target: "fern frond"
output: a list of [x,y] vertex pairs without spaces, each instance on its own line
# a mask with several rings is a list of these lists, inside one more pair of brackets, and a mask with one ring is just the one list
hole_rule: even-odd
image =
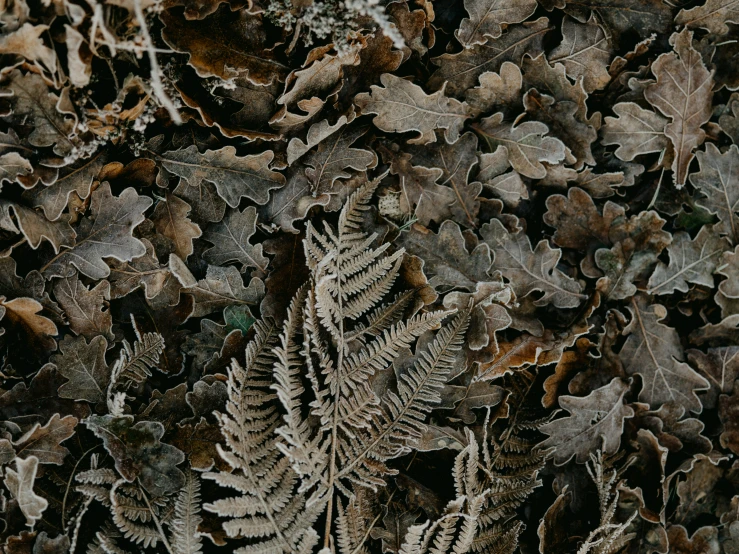
[[131,319],[136,338],[132,347],[126,339],[122,340],[122,348],[111,372],[120,383],[141,383],[152,375],[151,370],[158,365],[160,356],[164,349],[165,345],[163,336],[158,333],[141,333],[138,328],[132,315]]
[[352,332],[346,334],[345,338],[347,342],[358,340],[364,341],[365,336],[375,337],[381,335],[385,330],[389,328],[400,320],[404,312],[416,294],[416,290],[412,289],[396,295],[392,302],[378,306],[372,312],[367,315],[367,324],[358,324]]
[[202,550],[202,542],[197,529],[203,518],[199,517],[200,507],[200,484],[198,476],[189,470],[186,475],[186,483],[175,499],[175,514],[173,519],[170,523],[170,543],[175,554],[200,554]]
[[[303,494],[298,489],[299,479],[283,450],[287,448],[276,431],[281,421],[275,402],[280,395],[299,412],[299,373],[295,373],[300,357],[295,337],[300,321],[300,303],[305,299],[305,291],[300,291],[288,310],[287,320],[280,336],[274,322],[259,322],[254,325],[255,335],[246,350],[246,364],[244,368],[234,361],[229,369],[227,414],[217,414],[227,448],[217,447],[221,456],[235,471],[206,473],[203,477],[240,492],[240,496],[222,498],[204,505],[205,509],[228,519],[222,526],[229,537],[241,536],[250,539],[249,544],[236,550],[236,554],[257,553],[289,554],[314,547],[318,540],[310,527],[320,514],[321,506],[309,507]],[[295,433],[298,441],[307,431],[298,424]],[[287,422],[293,421],[289,412],[285,417]],[[274,366],[276,383],[271,381]]]

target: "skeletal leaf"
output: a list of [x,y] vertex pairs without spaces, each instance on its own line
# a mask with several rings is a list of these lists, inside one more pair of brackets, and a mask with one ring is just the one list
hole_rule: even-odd
[[648,283],[649,294],[669,294],[677,290],[687,293],[690,283],[713,287],[713,274],[719,264],[719,259],[724,251],[729,245],[727,240],[718,236],[709,226],[703,226],[695,239],[691,240],[689,234],[684,232],[678,232],[673,235],[673,240],[667,248],[670,258],[669,266],[661,262],[657,266]]
[[4,481],[5,485],[16,500],[22,512],[26,519],[26,523],[29,527],[33,528],[37,520],[41,519],[43,513],[48,506],[48,501],[44,498],[36,494],[33,490],[37,474],[39,459],[30,455],[27,459],[16,458],[15,461],[16,470],[7,467]]
[[254,267],[265,273],[268,260],[263,254],[261,244],[253,245],[248,241],[254,234],[256,230],[257,213],[255,207],[251,206],[241,211],[231,209],[222,222],[209,226],[203,238],[215,245],[203,254],[208,261],[216,265],[224,265],[228,262],[235,261],[239,262],[243,268]]
[[458,40],[467,48],[479,44],[485,43],[488,38],[497,38],[503,33],[502,26],[509,24],[520,23],[524,21],[533,14],[537,6],[536,0],[522,0],[514,2],[503,0],[465,0],[464,5],[469,17],[462,20],[460,28],[454,33]]
[[684,186],[687,178],[689,165],[693,158],[693,150],[705,140],[705,132],[701,127],[710,119],[713,81],[713,73],[706,68],[699,53],[692,46],[692,32],[687,30],[674,34],[669,40],[675,51],[661,55],[652,66],[652,71],[657,78],[657,82],[648,86],[644,92],[645,98],[671,120],[664,129],[665,134],[672,141],[675,151],[675,158],[672,165],[674,183],[678,187]]
[[586,397],[560,396],[559,405],[568,412],[569,416],[549,422],[540,427],[541,432],[550,436],[539,446],[543,449],[553,448],[553,457],[556,465],[563,465],[573,457],[580,463],[587,462],[589,454],[599,449],[612,454],[619,449],[625,419],[633,417],[634,413],[632,408],[624,404],[624,396],[629,388],[621,379],[615,378],[607,385],[593,391]]
[[444,129],[447,142],[452,143],[457,140],[463,125],[468,116],[466,112],[467,105],[454,99],[444,97],[444,88],[430,95],[426,95],[422,88],[406,80],[390,74],[383,74],[380,79],[384,88],[373,85],[370,93],[362,93],[356,97],[355,102],[364,113],[378,114],[373,120],[376,127],[386,132],[404,132],[417,131],[419,135],[407,141],[411,144],[426,144],[436,141],[435,129]]
[[693,412],[700,413],[702,407],[696,391],[709,388],[709,383],[684,361],[684,354],[677,331],[661,322],[668,315],[663,305],[650,303],[648,297],[640,295],[632,299],[629,309],[632,315],[632,320],[624,330],[627,339],[619,354],[628,375],[639,374],[642,379],[642,386],[638,399],[647,403],[654,409],[667,402],[674,402]]
[[549,130],[545,124],[533,121],[528,121],[517,125],[503,122],[503,113],[499,113],[482,120],[478,125],[473,126],[478,133],[486,140],[492,151],[501,146],[507,149],[511,166],[520,174],[535,179],[543,179],[548,172],[541,162],[545,162],[554,164],[563,160],[565,156],[565,145],[559,140],[552,137],[545,137]]
[[607,70],[607,66],[612,58],[612,50],[609,38],[604,30],[597,22],[596,18],[592,14],[587,23],[581,24],[570,18],[565,18],[562,24],[563,42],[551,52],[549,56],[550,63],[560,63],[564,65],[568,76],[574,79],[583,78],[583,86],[587,92],[601,89],[607,85],[611,78]]
[[580,284],[557,269],[557,265],[561,256],[561,251],[550,247],[546,241],[541,240],[533,250],[528,236],[521,230],[511,234],[498,219],[493,219],[479,230],[485,242],[490,248],[494,256],[492,270],[500,271],[510,284],[518,297],[523,297],[535,291],[540,291],[545,294],[534,303],[538,305],[544,305],[551,303],[558,308],[572,308],[581,304],[585,297],[581,292],[582,288]]
[[604,145],[619,145],[615,152],[616,156],[621,160],[630,161],[639,155],[655,152],[662,152],[671,145],[665,131],[668,120],[657,113],[644,109],[635,103],[628,102],[616,104],[612,109],[618,117],[606,117],[604,126],[602,130],[602,141]]
[[106,398],[106,389],[110,381],[111,369],[105,361],[105,353],[108,345],[105,337],[98,335],[88,342],[84,337],[68,337],[59,344],[60,353],[51,358],[61,375],[68,379],[58,390],[60,397],[75,400],[82,400],[94,403],[104,402]]
[[193,145],[187,148],[162,154],[160,157],[162,165],[170,172],[182,178],[191,187],[201,187],[204,181],[214,184],[220,197],[232,208],[238,207],[241,197],[246,197],[258,204],[265,204],[269,198],[269,191],[284,186],[285,182],[284,176],[268,168],[274,157],[273,151],[267,150],[257,155],[237,156],[234,146],[227,146],[217,150],[207,150],[203,155],[199,152],[197,146]]
[[730,29],[727,23],[739,23],[739,6],[735,0],[705,0],[704,4],[688,9],[681,9],[675,19],[675,24],[682,25],[690,29],[701,28],[716,34],[721,35],[728,33]]
[[184,260],[193,252],[193,240],[201,236],[202,232],[199,226],[191,221],[188,217],[191,207],[188,203],[172,194],[167,193],[165,200],[158,203],[152,215],[156,230],[162,235],[171,239],[174,245],[174,252]]
[[101,279],[109,276],[110,270],[103,258],[114,258],[120,261],[129,261],[146,253],[145,245],[133,235],[133,229],[144,220],[144,213],[153,203],[150,197],[141,196],[132,188],[127,188],[117,197],[112,196],[109,184],[104,183],[92,194],[91,215],[83,220],[77,230],[77,239],[72,247],[61,252],[46,264],[41,270],[47,278],[62,277],[69,277],[74,274],[74,266],[83,274],[94,279]]

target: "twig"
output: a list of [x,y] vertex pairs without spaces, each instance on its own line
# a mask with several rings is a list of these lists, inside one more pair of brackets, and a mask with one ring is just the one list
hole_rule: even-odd
[[182,124],[182,119],[173,102],[167,95],[164,89],[161,69],[157,61],[155,48],[147,27],[145,18],[140,0],[134,0],[134,13],[141,30],[142,35],[150,63],[151,84],[154,92],[159,101],[168,112],[173,122],[177,124]]

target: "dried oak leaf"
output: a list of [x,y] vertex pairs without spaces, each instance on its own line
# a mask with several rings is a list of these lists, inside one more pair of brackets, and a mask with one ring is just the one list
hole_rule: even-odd
[[381,82],[385,89],[372,84],[371,93],[360,93],[355,99],[356,104],[364,114],[377,114],[373,121],[375,126],[386,132],[407,132],[416,131],[420,134],[406,141],[411,144],[426,144],[436,141],[435,129],[445,129],[445,137],[448,143],[456,142],[467,117],[467,104],[444,95],[444,87],[430,95],[426,95],[422,88],[405,79],[386,73],[381,76]]
[[539,445],[541,449],[554,448],[553,457],[555,465],[564,465],[574,456],[577,463],[583,463],[589,459],[589,454],[600,448],[607,454],[616,453],[619,447],[625,419],[633,417],[634,413],[632,408],[624,404],[623,398],[629,387],[620,379],[616,378],[607,385],[593,391],[586,397],[563,396],[559,398],[560,407],[568,411],[570,415],[547,423],[538,429],[549,437]]
[[71,330],[76,334],[91,339],[98,335],[103,334],[112,340],[112,313],[106,309],[106,302],[110,300],[110,283],[105,280],[98,282],[93,289],[88,289],[76,275],[56,280],[53,285],[54,296],[64,311]]
[[709,348],[705,353],[696,349],[686,351],[690,363],[697,368],[700,373],[705,376],[710,385],[710,389],[701,394],[701,400],[705,409],[715,409],[720,394],[730,395],[735,387],[735,382],[739,376],[739,346],[721,346],[723,347]]
[[259,209],[259,218],[262,223],[268,223],[290,233],[296,233],[300,231],[294,226],[295,222],[304,219],[309,211],[316,206],[322,206],[327,207],[331,201],[333,195],[326,192],[316,196],[312,195],[312,186],[305,172],[305,168],[297,164],[287,171],[287,184],[272,193],[267,203]]
[[58,336],[58,330],[53,321],[39,314],[44,308],[37,300],[25,297],[19,297],[9,300],[0,295],[0,318],[3,322],[3,328],[9,324],[24,331],[27,335],[30,341],[37,342],[44,348],[52,351],[57,343],[50,337]]
[[217,150],[208,150],[203,154],[199,152],[197,146],[193,145],[186,148],[161,154],[158,158],[166,170],[180,177],[192,188],[201,188],[206,181],[215,185],[219,196],[232,208],[237,207],[242,197],[246,197],[258,204],[265,204],[269,199],[269,191],[283,187],[286,181],[283,175],[270,169],[269,165],[274,158],[274,153],[269,149],[257,155],[237,156],[234,146],[227,146]]
[[594,115],[589,122],[584,122],[575,117],[580,107],[576,103],[568,101],[557,101],[550,96],[541,94],[535,89],[531,89],[524,96],[524,105],[527,113],[537,120],[546,124],[550,132],[565,144],[569,150],[565,159],[575,157],[567,162],[578,170],[583,168],[584,163],[593,167],[595,163],[591,149],[591,145],[597,138],[596,128],[599,124],[599,114]]
[[129,262],[121,262],[113,261],[109,262],[111,269],[109,280],[111,286],[110,295],[111,299],[117,299],[127,295],[138,289],[143,288],[147,301],[151,301],[152,305],[174,305],[179,300],[180,283],[172,276],[167,267],[162,265],[158,260],[152,244],[146,239],[141,239],[146,247],[146,254]]
[[591,15],[587,23],[582,24],[568,17],[563,20],[562,27],[563,41],[549,55],[550,64],[561,63],[565,68],[568,76],[576,80],[582,77],[584,90],[589,93],[604,88],[612,78],[606,69],[612,58],[612,47],[610,39],[604,30],[598,23],[595,16]]
[[183,292],[192,296],[195,304],[192,317],[201,317],[233,305],[248,306],[257,306],[264,295],[264,283],[256,277],[251,279],[249,286],[245,287],[240,273],[237,268],[232,266],[224,267],[210,265],[207,270],[205,278],[198,281],[179,258],[171,254],[170,259],[170,270],[180,282],[183,287]]
[[522,298],[535,291],[543,292],[542,296],[535,301],[536,306],[546,305],[550,303],[559,308],[575,308],[587,298],[581,293],[582,287],[578,282],[556,268],[561,256],[561,250],[551,248],[546,240],[542,240],[532,249],[531,242],[525,232],[521,229],[511,234],[498,219],[493,219],[482,227],[480,231],[482,237],[493,253],[494,259],[491,269],[499,271],[510,283],[517,296]]
[[452,96],[459,97],[477,84],[479,78],[483,73],[499,71],[503,63],[507,61],[519,65],[524,54],[534,55],[541,52],[543,37],[551,28],[546,16],[536,20],[509,27],[500,37],[472,47],[456,54],[445,54],[431,60],[439,69],[430,77],[429,87],[437,90],[441,88],[444,82],[448,82],[445,90]]
[[705,526],[698,529],[689,538],[687,530],[683,525],[670,525],[667,530],[670,554],[719,554],[721,550],[718,538],[718,531],[715,527]]
[[74,110],[67,94],[58,95],[50,91],[42,77],[34,73],[22,74],[18,69],[10,73],[7,89],[0,89],[0,99],[9,96],[12,109],[12,115],[15,120],[31,128],[32,132],[28,137],[28,142],[32,145],[38,147],[46,147],[53,146],[53,151],[60,156],[65,156],[71,153],[76,147],[78,142],[74,135],[76,124],[74,114]]
[[52,222],[37,211],[8,200],[0,199],[0,229],[17,234],[22,233],[31,249],[37,249],[44,239],[52,245],[55,253],[59,252],[62,247],[73,246],[76,234],[65,218]]
[[276,80],[283,80],[288,69],[273,59],[271,53],[263,46],[267,36],[262,25],[262,17],[242,9],[234,13],[229,6],[221,6],[216,12],[204,19],[191,21],[184,18],[177,8],[163,11],[159,16],[163,23],[162,37],[167,44],[175,50],[189,55],[189,63],[201,77],[215,76],[225,80],[240,76],[244,76],[257,85],[267,85]]
[[199,226],[187,217],[192,208],[188,203],[167,191],[165,199],[157,203],[151,218],[158,233],[172,240],[175,253],[184,260],[193,252],[193,240],[201,236],[202,232]]
[[[442,169],[439,185],[449,189],[451,193],[445,192],[439,196],[429,198],[428,202],[418,205],[425,218],[436,221],[451,219],[467,227],[475,227],[480,205],[478,197],[482,189],[482,184],[478,182],[469,183],[472,169],[478,163],[477,148],[478,141],[474,133],[464,133],[457,142],[450,144],[444,141],[427,147],[416,146],[408,148],[414,162],[428,169]],[[441,202],[448,198],[452,200],[447,203]]]
[[177,491],[185,484],[185,476],[176,466],[184,461],[184,453],[172,445],[160,442],[165,430],[161,423],[150,421],[140,421],[134,424],[134,418],[130,416],[91,415],[82,422],[98,437],[103,440],[106,449],[115,461],[115,467],[123,478],[130,482],[138,481],[150,494],[157,496]]
[[672,164],[673,178],[676,186],[680,187],[685,184],[694,149],[702,144],[706,135],[701,127],[710,120],[712,109],[712,99],[713,73],[706,68],[699,53],[692,46],[692,32],[686,29],[681,32],[673,34],[669,40],[675,51],[660,55],[652,65],[652,70],[658,81],[648,86],[644,92],[645,98],[671,120],[664,129],[665,135],[672,141],[675,151],[675,158]]
[[705,148],[705,152],[697,152],[700,168],[699,172],[691,174],[690,179],[691,183],[701,194],[705,198],[699,198],[696,203],[718,217],[720,222],[712,229],[720,234],[728,236],[729,240],[735,245],[739,243],[739,148],[733,144],[725,153],[721,153],[714,144],[708,143]]
[[40,463],[62,465],[65,457],[69,454],[69,450],[60,444],[74,435],[78,419],[72,415],[68,415],[62,418],[59,414],[54,414],[43,427],[39,422],[35,424],[18,439],[13,442],[18,457],[25,459],[31,456],[36,457]]
[[546,124],[536,121],[527,121],[517,125],[504,122],[502,113],[497,113],[472,126],[486,141],[492,152],[502,145],[507,151],[510,165],[520,174],[533,179],[543,179],[547,174],[547,170],[541,162],[555,164],[565,159],[565,145],[556,138],[543,136],[550,131]]
[[714,34],[721,35],[728,33],[729,29],[727,23],[739,23],[739,7],[735,0],[706,0],[703,4],[689,9],[681,9],[675,19],[675,24],[682,25],[690,29],[700,28],[705,29]]
[[607,30],[612,39],[616,44],[620,42],[622,35],[636,32],[640,38],[646,38],[653,32],[666,34],[672,25],[673,7],[661,0],[642,0],[635,5],[634,0],[543,0],[540,2],[548,11],[555,7],[560,9],[564,8],[567,13],[582,23],[586,22],[593,13]]
[[709,226],[703,226],[695,239],[691,239],[689,234],[685,232],[678,232],[673,235],[673,240],[667,248],[670,258],[669,265],[659,262],[648,282],[648,293],[655,295],[670,294],[677,290],[684,293],[689,291],[689,283],[701,285],[712,288],[714,284],[713,274],[719,265],[721,255],[729,246],[728,241],[720,236]]
[[33,171],[33,167],[30,162],[20,154],[13,150],[19,150],[27,152],[30,150],[23,146],[14,130],[9,129],[7,133],[0,132],[0,186],[5,182],[13,182],[20,177],[30,175]]
[[466,102],[473,112],[483,114],[495,111],[501,111],[507,115],[514,115],[512,111],[521,104],[523,78],[519,66],[510,62],[503,62],[498,73],[490,71],[483,73],[479,76],[479,85],[467,91],[465,96]]
[[478,44],[484,44],[489,38],[496,39],[502,34],[504,26],[523,22],[535,12],[538,3],[534,0],[520,0],[513,2],[505,0],[465,0],[464,5],[469,17],[462,20],[459,29],[455,32],[455,36],[466,49]]
[[103,258],[114,258],[121,261],[129,261],[146,253],[145,245],[132,235],[134,228],[144,220],[144,212],[154,203],[149,197],[139,196],[133,188],[127,188],[117,197],[112,196],[109,183],[103,183],[91,196],[91,214],[83,219],[77,230],[77,239],[72,247],[62,251],[42,267],[41,272],[49,279],[56,277],[69,277],[75,274],[75,267],[82,273],[93,279],[103,279],[109,275],[110,269]]
[[46,217],[51,221],[55,221],[59,219],[66,208],[72,194],[76,194],[80,199],[86,199],[90,194],[93,181],[98,175],[107,161],[108,156],[105,151],[101,151],[88,158],[82,159],[62,168],[60,176],[46,187],[40,183],[30,190],[25,192],[23,197],[29,199],[34,207],[42,208]]
[[423,269],[425,273],[433,275],[429,281],[432,286],[457,287],[471,291],[475,290],[477,283],[488,281],[490,278],[487,272],[491,264],[490,248],[485,244],[479,244],[470,253],[465,243],[465,239],[458,225],[452,221],[447,220],[442,223],[437,234],[415,223],[408,232],[401,233],[395,241],[409,253],[418,256],[423,262]]
[[637,290],[634,280],[646,279],[657,261],[657,257],[671,242],[671,235],[662,229],[666,221],[653,211],[646,211],[633,216],[622,225],[612,227],[611,239],[615,244],[609,249],[603,248],[596,251],[595,262],[605,275],[597,281],[597,289],[612,299],[622,300],[633,296]]
[[41,68],[51,73],[55,73],[57,68],[57,57],[55,51],[45,45],[41,36],[49,30],[49,26],[40,24],[36,25],[26,22],[19,28],[7,34],[0,36],[0,54],[16,54],[22,56],[27,60],[35,63]]
[[642,385],[639,395],[640,400],[649,404],[652,409],[656,409],[666,402],[674,402],[695,413],[700,413],[703,408],[696,391],[709,389],[709,382],[684,361],[684,354],[677,331],[661,322],[667,315],[667,311],[662,305],[654,303],[647,296],[639,295],[631,299],[629,310],[632,315],[632,320],[623,332],[627,337],[619,355],[624,364],[624,370],[629,375],[639,374],[642,379]]
[[367,132],[368,126],[356,127],[345,126],[318,144],[316,149],[305,156],[303,162],[308,168],[304,171],[310,182],[314,195],[335,193],[334,184],[339,179],[348,179],[352,175],[345,170],[352,169],[359,171],[364,171],[377,165],[377,156],[373,151],[359,148],[351,148],[352,144]]
[[657,113],[647,110],[632,102],[624,102],[614,105],[613,110],[617,117],[605,117],[605,124],[601,130],[602,144],[607,145],[619,145],[614,154],[623,161],[630,161],[639,155],[655,152],[663,152],[672,145],[665,132],[665,128],[668,123],[667,119]]
[[268,259],[262,254],[262,244],[251,245],[249,240],[256,232],[257,213],[255,207],[250,206],[241,211],[237,209],[230,210],[222,222],[212,225],[207,228],[203,238],[214,245],[204,252],[204,258],[209,262],[215,265],[224,265],[228,262],[235,261],[241,263],[243,272],[251,266],[266,274]]
[[33,490],[37,473],[39,461],[36,457],[30,455],[27,459],[16,458],[15,461],[16,470],[9,468],[5,469],[5,475],[4,484],[18,503],[18,505],[26,519],[26,523],[29,527],[33,528],[37,520],[41,519],[44,512],[48,506],[48,501],[44,498],[36,494]]
[[108,344],[104,336],[96,336],[88,343],[84,337],[74,337],[66,337],[59,345],[60,353],[51,358],[61,375],[68,379],[58,390],[59,396],[63,398],[97,403],[106,401],[106,390],[110,381],[111,371],[105,360],[105,354]]

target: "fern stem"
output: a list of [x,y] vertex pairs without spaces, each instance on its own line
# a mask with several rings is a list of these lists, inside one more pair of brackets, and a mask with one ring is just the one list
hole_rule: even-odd
[[152,519],[161,537],[163,543],[169,554],[174,554],[174,553],[167,539],[158,517],[153,509],[145,492],[137,477],[139,489],[146,504],[148,509],[152,516]]

